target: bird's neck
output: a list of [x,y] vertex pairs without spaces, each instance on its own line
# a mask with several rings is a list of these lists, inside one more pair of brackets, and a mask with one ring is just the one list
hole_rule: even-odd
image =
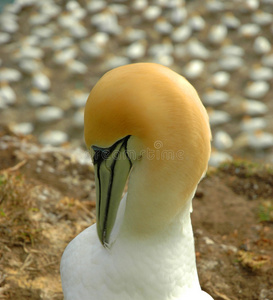
[[[186,201],[184,206],[182,210],[170,220],[164,217],[164,208],[160,213],[161,223],[156,216],[158,210],[155,206],[151,213],[147,212],[145,217],[141,214],[141,210],[139,211],[135,209],[134,205],[130,206],[130,200],[127,195],[124,199],[124,214],[121,221],[120,229],[121,233],[125,234],[137,239],[141,240],[158,239],[159,242],[165,242],[165,239],[169,239],[171,237],[177,238],[180,244],[184,244],[183,243],[184,238],[187,243],[193,243],[193,234],[190,214],[192,210],[192,196]],[[148,209],[149,205],[147,204],[146,208]],[[149,203],[148,200],[147,198],[146,203]],[[145,213],[142,209],[142,213],[145,214]]]
[[[195,255],[193,234],[190,216],[191,204],[188,200],[182,213],[180,214],[167,226],[163,230],[155,232],[152,234],[145,234],[132,230],[130,219],[132,215],[125,215],[118,238],[113,246],[114,251],[118,252],[125,249],[124,255],[129,256],[129,260],[137,263],[140,275],[148,278],[141,278],[148,283],[148,286],[164,286],[164,292],[174,295],[172,299],[181,299],[182,296],[187,294],[192,289],[196,290],[200,289],[197,273]],[[151,299],[168,299],[162,295],[151,295]]]
[[124,216],[124,221],[130,230],[136,234],[142,235],[152,235],[163,230],[167,230],[171,224],[177,222],[181,216],[185,216],[189,214],[189,206],[195,191],[196,186],[192,185],[190,176],[181,179],[181,172],[177,163],[168,161],[166,162],[159,161],[152,162],[147,160],[147,163],[138,165],[131,173],[128,188],[128,192]]
[[[150,295],[147,299],[170,299],[169,295],[173,295],[171,299],[180,299],[192,290],[199,291],[200,287],[197,272],[195,254],[193,233],[190,215],[191,211],[192,197],[194,192],[183,199],[183,191],[179,190],[179,185],[170,183],[170,178],[166,178],[166,174],[158,172],[154,183],[148,172],[145,176],[139,176],[146,173],[140,169],[136,172],[131,174],[128,190],[128,194],[122,200],[117,219],[120,223],[115,232],[118,236],[111,247],[111,251],[118,253],[122,253],[122,259],[137,265],[138,272],[143,277],[140,281],[148,283],[141,288],[145,289],[145,294]],[[127,269],[128,277],[131,278],[130,268]],[[164,287],[164,289],[156,288],[151,290],[151,286],[158,287]]]

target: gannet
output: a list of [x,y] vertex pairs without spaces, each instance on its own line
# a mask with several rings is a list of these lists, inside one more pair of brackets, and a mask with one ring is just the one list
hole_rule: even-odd
[[[46,130],[40,134],[38,138],[40,143],[45,145],[49,145],[57,147],[62,145],[68,141],[68,134],[62,131],[58,130]],[[81,299],[79,298],[74,298],[77,299]]]
[[7,81],[4,81],[0,82],[0,99],[5,103],[3,104],[10,105],[14,105],[16,102],[16,95],[13,89],[12,89]]
[[211,79],[211,82],[213,86],[217,89],[220,89],[225,87],[229,84],[230,80],[230,74],[228,72],[220,71],[216,71],[218,72],[214,73]]
[[240,19],[236,17],[234,13],[230,12],[226,12],[223,16],[222,21],[225,26],[229,29],[238,30],[236,29],[240,28],[241,23]]
[[257,36],[260,32],[261,31],[261,27],[259,25],[252,23],[245,23],[247,24],[242,24],[238,29],[238,31],[239,35],[245,38],[250,39]]
[[188,21],[188,23],[192,29],[192,30],[197,31],[201,31],[206,27],[206,23],[204,19],[199,15],[195,12],[190,17]]
[[201,77],[204,72],[205,67],[205,63],[201,60],[200,60],[195,59],[190,61],[185,65],[183,73],[187,78],[192,79],[196,79]]
[[252,82],[248,82],[245,87],[244,92],[245,96],[251,98],[260,99],[264,97],[268,92],[270,89],[270,85],[268,82],[264,81],[256,81]]
[[49,94],[41,91],[40,90],[36,88],[32,88],[27,95],[27,100],[28,104],[34,107],[37,107],[49,104],[50,100]]
[[57,121],[63,118],[64,114],[64,110],[62,108],[55,106],[44,106],[46,107],[37,108],[35,112],[35,116],[37,121],[40,122],[48,123]]
[[226,38],[228,33],[228,29],[227,29],[226,25],[222,24],[212,25],[211,27],[208,34],[208,39],[211,44],[215,46],[219,46],[223,43]]
[[147,41],[144,39],[145,40],[141,40],[131,43],[126,49],[126,56],[132,60],[141,59],[145,56],[146,52],[147,45]]
[[36,72],[32,75],[32,86],[42,91],[48,91],[51,87],[51,82],[48,76],[44,73],[40,71]]
[[[207,113],[192,85],[184,78],[166,67],[152,63],[137,63],[119,67],[108,72],[102,77],[91,91],[86,104],[84,126],[85,141],[93,161],[95,173],[96,195],[96,215],[97,223],[86,229],[70,242],[63,254],[60,267],[63,291],[65,300],[167,300],[212,299],[209,295],[201,290],[197,273],[192,226],[190,216],[192,199],[199,181],[205,174],[210,154],[210,141],[211,135]],[[122,199],[122,194],[128,178],[128,191]]]
[[209,117],[209,119],[211,127],[213,127],[224,124],[230,121],[231,119],[231,115],[228,113],[224,111],[220,110],[216,110],[210,107],[208,107],[207,110]]
[[266,38],[262,36],[258,36],[257,38],[256,36],[253,46],[253,48],[256,53],[262,55],[266,54],[270,52],[272,47],[270,41]]
[[171,35],[171,38],[174,43],[182,43],[189,39],[192,35],[192,30],[189,24],[184,24],[174,29]]
[[27,135],[31,134],[34,130],[34,125],[30,122],[22,122],[20,123],[13,123],[9,124],[9,129],[13,132],[18,135]]
[[72,74],[84,74],[88,71],[88,67],[82,62],[78,60],[74,59],[71,59],[65,62],[68,71]]

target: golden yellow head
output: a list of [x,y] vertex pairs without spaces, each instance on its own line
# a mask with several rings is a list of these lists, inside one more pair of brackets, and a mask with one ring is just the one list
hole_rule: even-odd
[[[148,177],[153,173],[160,174],[161,170],[171,179],[178,178],[179,186],[181,183],[181,190],[186,196],[190,196],[206,169],[210,153],[210,142],[211,136],[207,113],[194,88],[186,79],[164,66],[151,63],[139,63],[120,67],[110,71],[101,78],[92,90],[87,101],[85,109],[84,126],[86,146],[90,149],[95,146],[99,149],[108,148],[125,137],[130,136],[130,148],[138,147],[137,152],[141,153],[142,161],[148,166],[145,172]],[[118,150],[124,146],[120,142]],[[158,175],[156,181],[160,180],[162,176]],[[102,223],[102,230],[107,225]],[[156,155],[147,157],[152,153]],[[166,152],[168,157],[163,157]],[[113,156],[111,162],[115,162]],[[171,153],[175,155],[170,157]]]
[[205,170],[210,152],[210,140],[211,136],[207,114],[194,88],[186,79],[168,68],[158,64],[150,63],[138,63],[119,67],[108,72],[99,80],[92,90],[86,103],[84,121],[84,134],[87,147],[94,145],[105,147],[110,146],[118,140],[128,135],[138,137],[146,147],[152,147],[156,141],[160,140],[164,145],[174,151],[182,148],[185,154],[187,150],[192,154],[199,157]]

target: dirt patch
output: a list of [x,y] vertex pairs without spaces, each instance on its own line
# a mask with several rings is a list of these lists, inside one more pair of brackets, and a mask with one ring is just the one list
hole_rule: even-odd
[[[202,181],[197,191],[197,196],[194,200],[194,210],[192,217],[196,240],[197,261],[201,283],[204,289],[208,291],[217,299],[272,299],[273,293],[273,277],[272,260],[273,228],[272,199],[268,195],[273,195],[272,170],[264,165],[254,169],[252,164],[241,161],[236,162],[223,166]],[[249,187],[246,192],[238,187],[246,185]],[[255,186],[265,186],[265,192]],[[251,174],[246,174],[246,170],[252,169]]]
[[[93,169],[90,165],[79,163],[71,153],[71,149],[46,150],[37,144],[29,137],[20,138],[6,133],[0,136],[0,285],[0,299],[33,299],[54,299],[59,300],[63,299],[59,272],[60,259],[64,249],[72,238],[95,221],[95,197]],[[198,270],[202,287],[216,299],[273,299],[273,255],[272,251],[273,237],[273,174],[272,167],[252,164],[244,161],[237,161],[224,165],[216,170],[210,170],[207,177],[203,180],[197,190],[192,217],[196,243],[196,251]]]

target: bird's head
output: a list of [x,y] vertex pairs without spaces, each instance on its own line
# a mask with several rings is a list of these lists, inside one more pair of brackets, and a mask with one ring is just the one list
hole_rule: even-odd
[[[206,170],[210,152],[210,131],[207,114],[194,88],[180,75],[161,65],[149,63],[141,63],[123,66],[110,71],[99,80],[92,90],[86,103],[84,121],[84,128],[86,144],[91,154],[95,169],[97,202],[97,230],[99,238],[103,245],[107,245],[113,228],[124,188],[131,169],[133,174],[139,172],[138,181],[142,186],[148,184],[146,178],[150,178],[150,186],[156,181],[160,191],[161,182],[165,173],[167,179],[180,185],[179,192],[189,197]],[[168,206],[170,211],[178,209],[182,205],[179,201]]]

